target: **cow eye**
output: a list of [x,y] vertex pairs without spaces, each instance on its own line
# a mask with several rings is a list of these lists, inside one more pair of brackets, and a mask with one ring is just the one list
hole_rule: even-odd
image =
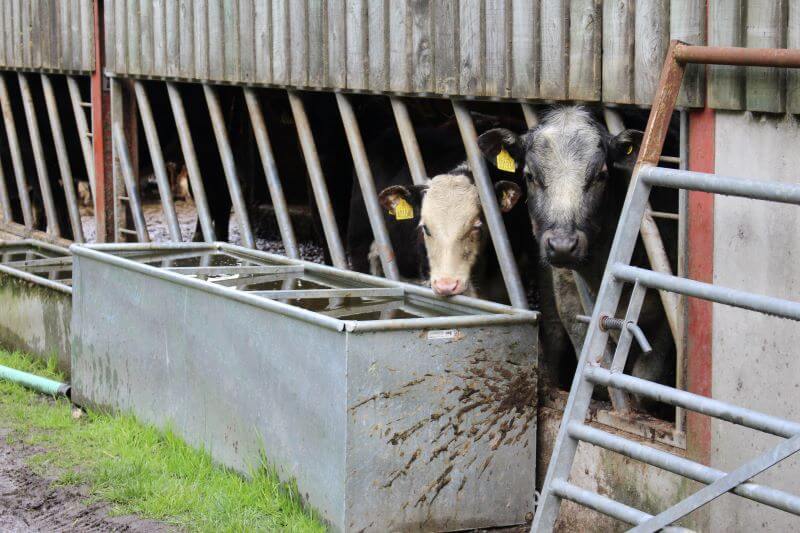
[[431,235],[429,228],[425,225],[423,223],[422,228],[423,230],[426,235],[430,237]]
[[476,219],[473,224],[473,229],[478,229],[482,227],[483,225],[483,224],[482,220],[478,219]]

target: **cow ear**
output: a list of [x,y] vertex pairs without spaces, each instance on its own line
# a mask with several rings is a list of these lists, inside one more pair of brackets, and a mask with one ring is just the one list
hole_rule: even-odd
[[[421,205],[422,196],[427,189],[427,185],[418,185],[412,186],[394,185],[387,188],[380,192],[378,196],[380,204],[386,211],[395,216],[398,220],[402,220],[406,218],[413,218],[418,215],[418,212]],[[404,210],[398,219],[398,206]],[[410,214],[408,211],[409,207],[411,210]]]
[[612,162],[628,162],[635,163],[643,138],[643,132],[638,130],[630,129],[626,129],[611,139],[609,150],[609,155]]
[[496,195],[502,212],[505,213],[511,211],[520,199],[522,194],[521,188],[514,182],[504,180],[496,183],[495,186]]
[[494,167],[507,172],[513,173],[524,164],[524,149],[522,138],[510,130],[503,128],[496,128],[488,131],[479,136],[477,140],[479,148],[486,158]]

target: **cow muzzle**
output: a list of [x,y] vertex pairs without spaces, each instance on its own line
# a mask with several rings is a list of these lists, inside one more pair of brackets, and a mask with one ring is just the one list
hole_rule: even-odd
[[542,237],[543,255],[550,264],[557,267],[572,267],[581,262],[585,259],[585,247],[583,241],[579,232],[564,232],[546,231]]
[[431,284],[433,291],[440,296],[451,296],[461,294],[467,289],[467,284],[459,279],[448,277],[442,277],[433,280]]

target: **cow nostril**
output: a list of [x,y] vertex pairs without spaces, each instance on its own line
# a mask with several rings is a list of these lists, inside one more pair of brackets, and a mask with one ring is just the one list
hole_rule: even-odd
[[578,245],[578,238],[576,237],[572,237],[571,240],[571,244],[569,250],[570,252],[574,252],[576,249]]

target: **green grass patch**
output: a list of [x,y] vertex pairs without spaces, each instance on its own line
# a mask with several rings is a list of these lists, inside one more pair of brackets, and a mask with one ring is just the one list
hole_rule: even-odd
[[[191,448],[173,434],[140,424],[132,416],[112,416],[91,412],[76,420],[69,402],[63,399],[55,401],[6,381],[0,380],[0,427],[10,430],[9,440],[16,439],[42,450],[30,458],[31,467],[43,474],[56,477],[60,484],[87,484],[92,499],[111,502],[114,514],[131,514],[162,521],[192,531],[324,531],[323,525],[301,504],[296,489],[281,483],[273,471],[263,463],[255,468],[248,479],[213,463],[208,454]],[[42,364],[22,354],[0,350],[0,364],[62,381],[54,363]]]

